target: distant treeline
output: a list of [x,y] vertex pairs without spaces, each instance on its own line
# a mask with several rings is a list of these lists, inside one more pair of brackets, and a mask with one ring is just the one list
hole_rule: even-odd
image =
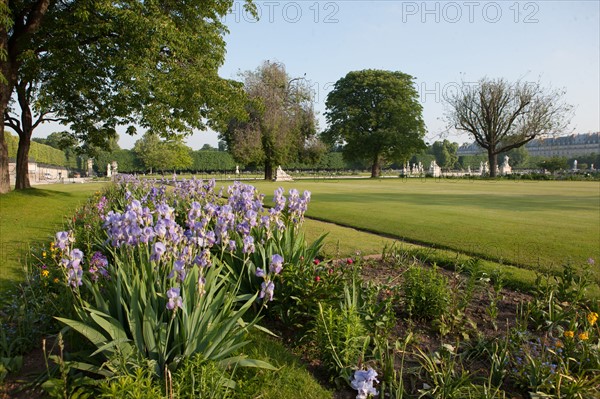
[[[227,171],[236,169],[236,163],[230,154],[226,152],[213,150],[199,150],[190,152],[193,163],[186,172],[203,171]],[[142,162],[132,150],[122,149],[107,153],[103,153],[97,157],[94,163],[97,172],[102,173],[106,172],[106,165],[114,161],[118,162],[118,168],[119,172],[128,173],[143,173],[148,172]],[[238,164],[242,169],[242,165]]]
[[[191,152],[193,163],[187,170],[177,170],[180,172],[193,172],[228,171],[235,171],[237,165],[240,170],[262,170],[262,165],[245,165],[240,163],[236,163],[232,156],[227,152],[214,150],[197,150]],[[106,170],[106,165],[115,160],[118,164],[118,171],[124,173],[144,173],[148,172],[142,162],[132,150],[123,149],[99,155],[93,163],[97,173],[104,174]],[[313,164],[299,162],[283,164],[282,167],[287,170],[329,170],[362,169],[363,165],[349,163],[344,161],[340,152],[332,152],[323,155],[319,161]]]

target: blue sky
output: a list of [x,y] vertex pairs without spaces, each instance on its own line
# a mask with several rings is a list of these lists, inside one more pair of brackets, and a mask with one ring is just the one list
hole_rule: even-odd
[[[276,60],[284,63],[291,78],[305,75],[315,89],[315,108],[320,114],[320,127],[325,129],[325,99],[334,82],[351,71],[370,68],[402,71],[415,77],[415,84],[419,92],[428,131],[427,142],[446,137],[459,142],[471,141],[468,136],[458,136],[445,132],[443,96],[463,81],[474,82],[485,76],[493,78],[500,77],[511,80],[541,81],[543,85],[566,90],[566,101],[575,106],[575,116],[567,133],[600,131],[600,1],[363,1],[310,1],[256,1],[262,19],[257,21],[243,11],[242,2],[236,2],[234,8],[225,20],[230,30],[227,36],[227,58],[220,72],[223,77],[237,79],[238,71],[253,70],[265,60]],[[188,139],[188,145],[196,149],[207,143],[217,146],[217,135],[210,132],[198,132]],[[122,137],[120,143],[123,148],[131,148],[136,138]]]

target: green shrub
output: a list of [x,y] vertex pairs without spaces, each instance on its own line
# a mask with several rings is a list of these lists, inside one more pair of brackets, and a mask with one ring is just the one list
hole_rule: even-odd
[[174,399],[199,398],[207,399],[210,398],[221,398],[228,397],[233,391],[235,384],[231,378],[231,372],[226,371],[215,362],[206,362],[199,355],[185,360],[180,367],[172,376],[172,390],[169,397]]
[[[97,398],[106,399],[156,399],[165,397],[161,390],[161,387],[148,369],[138,368],[132,374],[118,375],[102,381],[98,387],[98,394]],[[193,396],[187,396],[191,398]]]
[[319,302],[319,313],[316,319],[314,331],[314,339],[323,365],[335,379],[347,382],[354,370],[358,368],[362,360],[369,341],[367,330],[359,312],[359,295],[356,285],[351,289],[346,285],[345,290],[345,301],[338,306],[323,306]]
[[278,370],[269,370],[254,368],[238,368],[235,375],[236,389],[230,397],[237,399],[257,398],[266,399],[294,398],[311,399],[331,399],[332,395],[313,378],[298,358],[277,340],[265,334],[253,333],[251,336],[253,343],[247,347],[247,356],[262,360],[274,365]]
[[449,306],[450,296],[450,289],[448,286],[448,280],[438,271],[437,267],[430,268],[426,268],[418,266],[411,266],[404,274],[404,280],[402,286],[406,310],[411,317],[430,320],[438,317],[447,312]]

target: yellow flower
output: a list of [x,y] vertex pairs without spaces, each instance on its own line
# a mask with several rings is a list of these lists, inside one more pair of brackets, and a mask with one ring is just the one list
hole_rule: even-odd
[[42,270],[41,274],[42,274],[43,277],[48,277],[49,275],[49,271],[47,270]]
[[564,337],[567,338],[573,338],[574,336],[574,332],[570,330],[568,330],[564,332]]
[[563,347],[563,343],[560,341],[556,341],[556,344],[555,344],[557,348],[561,348]]
[[46,258],[47,254],[46,251],[43,251],[42,253],[42,257],[45,258]]
[[59,283],[59,279],[58,278],[54,278],[53,282],[55,283]]
[[598,313],[594,312],[592,312],[587,315],[587,319],[590,325],[592,325],[592,326],[597,322],[598,318]]
[[578,335],[578,338],[583,341],[588,339],[589,337],[588,332],[583,332]]

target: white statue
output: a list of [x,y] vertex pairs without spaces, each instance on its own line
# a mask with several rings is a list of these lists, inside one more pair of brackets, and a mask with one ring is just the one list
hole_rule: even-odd
[[576,160],[574,160],[573,167],[573,171],[577,171],[578,169],[578,161]]
[[282,170],[281,166],[278,166],[274,180],[277,181],[293,181],[292,177],[286,173]]
[[111,177],[112,176],[111,169],[111,165],[109,164],[107,164],[107,170],[106,175],[107,177]]
[[235,171],[236,175],[239,175],[240,174],[239,167],[240,166],[236,165],[236,170]]
[[433,160],[430,165],[429,173],[434,177],[440,177],[441,175],[441,169],[437,164],[435,160]]
[[512,169],[509,163],[509,157],[505,155],[504,157],[504,161],[500,169],[500,174],[504,176],[512,173]]
[[88,158],[87,161],[87,167],[86,169],[87,177],[89,177],[93,176],[94,172],[93,171],[93,160],[90,158]]

